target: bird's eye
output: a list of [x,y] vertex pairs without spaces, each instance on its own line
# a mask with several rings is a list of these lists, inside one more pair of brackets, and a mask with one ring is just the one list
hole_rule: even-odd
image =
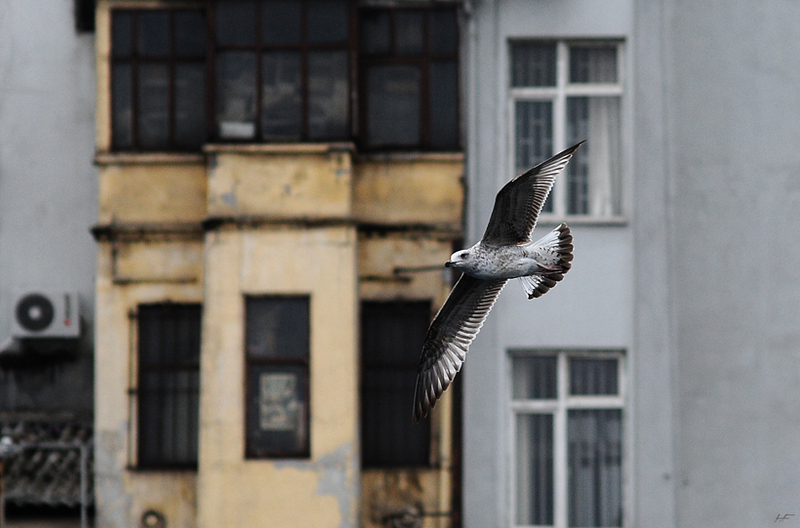
[[461,256],[462,259],[467,259],[469,256],[469,252],[466,252],[466,251],[462,253]]

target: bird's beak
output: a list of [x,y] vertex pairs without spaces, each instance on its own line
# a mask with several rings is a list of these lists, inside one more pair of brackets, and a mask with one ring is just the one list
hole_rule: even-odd
[[444,266],[448,268],[451,267],[451,261],[449,260],[445,262]]

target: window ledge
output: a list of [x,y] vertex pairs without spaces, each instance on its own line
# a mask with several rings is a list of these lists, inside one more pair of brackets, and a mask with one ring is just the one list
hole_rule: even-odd
[[577,216],[546,216],[540,218],[538,222],[538,226],[556,226],[563,223],[573,226],[578,225],[587,226],[625,227],[630,223],[626,217],[599,217]]
[[103,153],[97,153],[94,158],[94,163],[101,166],[108,165],[163,164],[204,164],[206,158],[204,154],[200,153],[146,152],[107,152]]
[[348,142],[335,142],[333,143],[274,143],[266,144],[260,143],[256,144],[252,143],[242,144],[208,144],[203,147],[203,152],[209,153],[272,154],[316,154],[340,151],[355,152],[355,144]]
[[460,162],[464,160],[464,153],[460,151],[454,152],[418,152],[420,151],[410,152],[400,151],[398,152],[362,153],[357,156],[360,161],[437,161],[449,162],[456,161]]

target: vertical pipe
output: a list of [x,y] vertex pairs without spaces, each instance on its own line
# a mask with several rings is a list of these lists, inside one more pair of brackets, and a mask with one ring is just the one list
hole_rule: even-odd
[[81,520],[81,528],[88,528],[88,514],[87,510],[88,490],[88,446],[85,444],[80,444],[80,476],[81,510],[80,514]]

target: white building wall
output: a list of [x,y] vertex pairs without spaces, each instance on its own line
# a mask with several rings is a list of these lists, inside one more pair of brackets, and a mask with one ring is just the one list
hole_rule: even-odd
[[43,365],[35,372],[14,373],[7,369],[0,369],[0,411],[53,411],[69,409],[91,417],[92,397],[91,331],[92,327],[94,270],[96,246],[88,230],[97,219],[96,171],[92,163],[94,151],[94,34],[76,32],[72,0],[0,0],[0,343],[10,337],[13,295],[18,289],[41,288],[77,291],[80,295],[84,335],[79,360]]

